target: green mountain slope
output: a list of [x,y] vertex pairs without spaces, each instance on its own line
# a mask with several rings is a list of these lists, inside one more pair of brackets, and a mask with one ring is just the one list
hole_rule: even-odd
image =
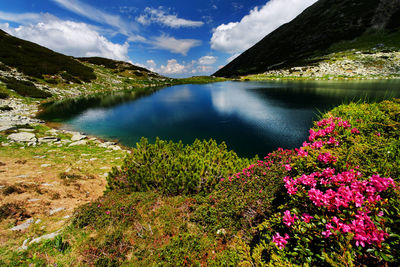
[[6,65],[15,68],[26,75],[38,78],[43,78],[44,75],[54,75],[64,71],[82,81],[88,82],[96,78],[92,68],[83,65],[73,58],[56,52],[31,42],[20,39],[12,36],[3,31],[0,30],[0,61]]
[[[216,76],[228,77],[260,73],[270,70],[302,65],[307,59],[328,53],[329,48],[344,49],[350,47],[354,48],[354,44],[358,45],[359,37],[363,42],[359,45],[376,45],[386,41],[399,48],[399,42],[394,42],[392,38],[399,39],[400,15],[400,1],[396,0],[320,0],[306,10],[292,21],[280,27],[214,74]],[[378,32],[381,39],[377,42],[373,42]]]

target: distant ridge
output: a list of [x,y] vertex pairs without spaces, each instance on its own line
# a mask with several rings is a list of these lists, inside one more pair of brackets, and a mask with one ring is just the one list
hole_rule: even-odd
[[269,70],[295,66],[301,64],[301,61],[311,57],[317,53],[322,54],[327,49],[333,45],[342,41],[349,41],[366,34],[399,32],[400,22],[400,0],[321,0],[308,8],[301,14],[289,23],[283,25],[214,74],[215,76],[228,77],[262,73]]

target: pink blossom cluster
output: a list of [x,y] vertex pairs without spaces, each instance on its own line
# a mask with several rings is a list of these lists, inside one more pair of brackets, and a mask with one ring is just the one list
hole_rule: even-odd
[[281,233],[276,233],[273,237],[273,241],[277,246],[279,249],[283,249],[286,245],[288,241],[286,241],[290,238],[288,234],[285,234],[283,237],[279,234]]
[[[322,147],[327,144],[330,145],[339,146],[340,142],[336,139],[341,130],[345,130],[351,128],[351,126],[349,122],[337,117],[331,117],[333,118],[324,119],[318,122],[317,121],[317,125],[320,129],[315,130],[310,128],[309,133],[310,134],[308,140],[312,143],[304,142],[302,149],[309,147],[313,149],[318,149]],[[350,131],[353,135],[359,133],[358,128],[354,128]]]
[[317,158],[317,160],[325,164],[331,163],[335,163],[337,160],[337,158],[332,155],[328,152],[329,153],[324,153],[320,154]]
[[326,238],[332,235],[336,235],[336,232],[348,233],[350,232],[355,234],[353,238],[356,242],[356,246],[360,246],[365,247],[365,244],[373,244],[378,245],[384,241],[388,234],[382,230],[378,229],[374,223],[368,215],[368,212],[358,211],[354,218],[351,222],[347,224],[343,222],[343,219],[339,219],[335,215],[330,222],[326,224],[326,231],[322,231],[322,235]]
[[298,218],[295,213],[294,215],[293,213],[293,216],[292,216],[290,211],[288,210],[287,209],[284,213],[283,219],[283,223],[287,226],[290,227],[293,223],[294,225],[295,220],[299,219]]
[[[332,235],[336,235],[336,231],[343,233],[353,233],[355,242],[357,246],[365,246],[365,244],[374,244],[379,245],[384,240],[387,235],[384,231],[377,228],[370,216],[374,207],[379,206],[379,202],[383,200],[379,193],[386,191],[391,187],[396,188],[394,181],[390,178],[381,177],[378,175],[373,175],[367,180],[361,180],[362,174],[358,171],[352,170],[336,174],[335,169],[328,168],[320,172],[315,172],[308,175],[304,174],[296,179],[286,176],[284,180],[288,194],[292,195],[296,195],[298,191],[305,192],[309,200],[317,207],[324,207],[330,212],[336,212],[343,215],[341,209],[349,208],[354,210],[354,215],[344,219],[338,219],[335,215],[330,222],[326,224],[326,230],[322,232],[322,235],[327,238]],[[291,214],[290,211],[285,211],[283,218],[284,225],[291,227],[297,218],[296,214]],[[309,221],[309,219],[303,214],[303,221]],[[378,216],[384,214],[379,211]]]

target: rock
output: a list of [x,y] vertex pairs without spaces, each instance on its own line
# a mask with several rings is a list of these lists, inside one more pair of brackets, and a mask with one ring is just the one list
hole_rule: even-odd
[[58,133],[59,132],[55,129],[52,129],[46,132],[49,133],[51,135],[57,135]]
[[70,148],[72,146],[85,145],[87,144],[87,141],[83,140],[79,140],[81,141],[74,142],[68,145]]
[[222,229],[217,230],[216,234],[219,235],[226,235],[226,230],[222,228]]
[[56,213],[60,212],[66,209],[62,207],[60,208],[58,208],[50,210],[49,214],[50,216],[55,214]]
[[98,159],[96,158],[92,158],[88,161],[96,161]]
[[40,159],[42,159],[46,157],[45,155],[41,156],[37,155],[38,156],[34,156],[33,158]]
[[57,231],[37,238],[36,238],[29,242],[29,245],[36,244],[34,243],[39,243],[44,240],[48,240],[53,239],[59,235],[60,234],[60,230]]
[[54,184],[44,183],[40,185],[43,185],[41,186],[52,187],[53,185]]
[[120,150],[122,150],[121,147],[120,147],[116,145],[112,145],[107,148],[111,149],[115,151]]
[[37,140],[35,136],[36,135],[32,133],[22,132],[20,133],[15,133],[8,136],[8,140],[9,139],[16,142],[36,142]]
[[76,142],[76,141],[80,141],[87,138],[87,136],[83,135],[82,135],[79,133],[75,134],[74,134],[71,139],[71,141]]
[[50,164],[42,164],[41,167],[44,168],[49,167],[52,165]]
[[33,132],[36,130],[32,129],[21,128],[17,130],[20,132]]
[[24,250],[28,249],[28,243],[30,239],[29,237],[28,239],[24,240],[23,244],[22,245],[18,250]]
[[40,201],[40,199],[29,199],[28,202],[35,202]]
[[20,176],[16,176],[15,178],[29,178],[29,175],[18,175]]
[[12,231],[20,231],[25,230],[35,221],[33,220],[35,219],[31,218],[29,219],[23,223],[10,229]]
[[38,139],[38,142],[41,143],[53,143],[59,141],[60,139],[56,137],[50,136],[46,136],[48,137],[43,137]]
[[4,126],[0,126],[0,132],[3,131],[12,130],[16,128],[12,125],[6,125]]

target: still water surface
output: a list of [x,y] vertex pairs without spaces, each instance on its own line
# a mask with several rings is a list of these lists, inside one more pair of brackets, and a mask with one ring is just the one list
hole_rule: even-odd
[[227,82],[199,85],[182,85],[166,88],[148,95],[121,94],[72,100],[50,106],[41,117],[47,120],[63,122],[64,128],[71,129],[108,139],[117,139],[125,145],[134,146],[143,135],[153,141],[158,137],[165,140],[182,141],[188,144],[197,139],[215,139],[219,142],[225,141],[229,147],[242,156],[263,156],[279,147],[292,148],[299,147],[308,135],[308,130],[319,114],[343,103],[360,100],[372,102],[400,96],[400,80],[391,81],[327,82],[308,81],[296,82]]

